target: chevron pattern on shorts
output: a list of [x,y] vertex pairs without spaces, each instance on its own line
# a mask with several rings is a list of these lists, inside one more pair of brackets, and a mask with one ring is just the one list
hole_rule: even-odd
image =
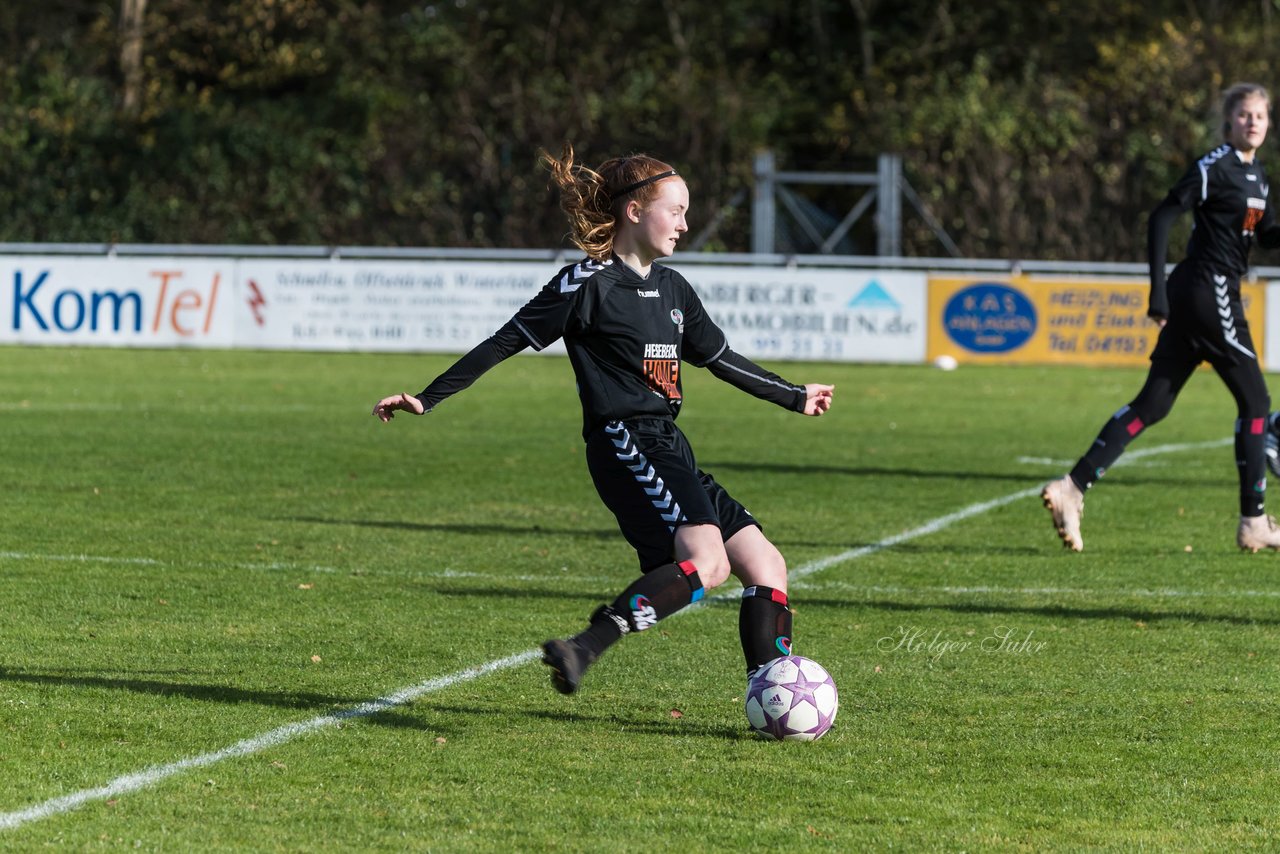
[[1215,283],[1214,289],[1218,312],[1226,343],[1250,357],[1256,359],[1256,355],[1240,343],[1238,339],[1231,308],[1226,277],[1214,274],[1213,278]]
[[677,523],[685,521],[685,517],[678,503],[648,460],[635,443],[623,422],[615,421],[606,425],[604,429],[615,447],[615,456],[632,472],[635,479],[644,490],[661,519],[666,522],[670,531],[674,532]]

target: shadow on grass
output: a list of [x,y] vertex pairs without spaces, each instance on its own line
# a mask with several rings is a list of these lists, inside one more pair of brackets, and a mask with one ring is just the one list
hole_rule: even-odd
[[[1122,620],[1147,623],[1163,621],[1180,621],[1192,623],[1218,623],[1243,626],[1260,625],[1280,625],[1280,617],[1272,613],[1262,616],[1214,613],[1183,609],[1166,611],[1122,606],[1072,606],[1063,604],[1019,605],[1003,602],[908,602],[883,599],[861,599],[854,595],[847,599],[818,598],[807,596],[802,587],[792,593],[791,600],[794,607],[826,607],[836,609],[855,607],[889,611],[947,611],[970,614],[1021,614],[1049,619],[1072,620]],[[535,598],[558,600],[575,599],[598,603],[609,596],[610,591],[580,593],[557,590],[540,590],[525,588],[488,587],[453,587],[441,594],[473,597],[517,600]],[[739,608],[740,601],[737,595],[722,596],[712,595],[703,600],[703,607]]]
[[385,520],[338,519],[318,517],[286,517],[277,521],[286,521],[316,524],[379,528],[423,532],[437,532],[484,536],[496,535],[541,535],[564,536],[593,539],[621,539],[618,529],[567,529],[551,528],[536,524],[521,526],[489,524],[442,524]]
[[621,731],[664,736],[708,738],[731,741],[758,740],[744,725],[741,729],[720,724],[704,723],[693,720],[687,715],[677,719],[667,713],[656,717],[642,717],[614,712],[594,714],[565,710],[516,710],[508,706],[488,709],[471,706],[456,706],[419,700],[414,703],[414,710],[432,714],[443,714],[448,719],[465,719],[480,715],[495,716],[508,719],[514,716],[542,719],[558,723],[600,726]]
[[599,715],[588,715],[577,712],[526,711],[525,716],[551,720],[556,722],[606,724],[629,732],[668,736],[711,738],[729,741],[758,740],[745,726],[741,728],[691,721],[687,715],[678,719],[670,718],[648,718],[626,717],[617,714]]
[[[1026,471],[957,470],[898,468],[867,466],[852,467],[732,461],[710,461],[701,466],[705,471],[720,470],[782,474],[859,476],[910,479],[980,480],[1003,482],[1020,485],[1028,488],[1044,484],[1062,473],[1046,469],[1043,475],[1029,475]],[[1110,473],[1106,485],[1146,486],[1155,485],[1166,487],[1182,486],[1191,487],[1213,486],[1225,481],[1229,486],[1233,479],[1229,469],[1223,477],[1188,478],[1184,476],[1162,477],[1144,476],[1126,468],[1121,474]]]
[[990,480],[1031,485],[1026,473],[985,471],[950,471],[935,469],[918,469],[865,466],[847,466],[814,465],[723,460],[719,461],[701,461],[700,468],[714,475],[714,470],[756,472],[779,474],[826,475],[882,477],[942,479],[955,480]]
[[814,599],[795,594],[792,601],[797,608],[806,606],[844,609],[860,607],[886,611],[914,612],[929,611],[944,611],[966,614],[1014,614],[1061,620],[1081,621],[1096,620],[1121,620],[1145,624],[1174,621],[1193,623],[1214,623],[1242,626],[1269,626],[1280,625],[1280,616],[1251,616],[1240,614],[1218,614],[1187,610],[1160,611],[1138,608],[1115,606],[1074,607],[1060,604],[1027,606],[993,602],[945,602],[923,603],[893,601],[884,599],[866,600]]
[[[598,589],[585,592],[560,588],[552,589],[542,589],[523,587],[518,588],[459,586],[437,583],[452,581],[448,579],[431,579],[427,581],[417,582],[420,586],[433,591],[443,597],[464,597],[494,598],[514,601],[525,599],[544,599],[560,601],[577,600],[593,603],[592,607],[613,599],[623,590],[631,578],[620,576],[617,585],[603,585]],[[549,584],[557,580],[549,574],[547,580]],[[584,623],[588,615],[589,611],[582,614]]]
[[[877,554],[892,555],[917,554],[925,555],[934,554],[947,556],[962,555],[1013,555],[1028,556],[1045,554],[1046,548],[1030,545],[1002,545],[982,544],[968,545],[949,542],[932,545],[909,541],[888,546],[883,545],[879,542],[834,541],[818,539],[795,540],[789,539],[773,539],[774,544],[784,551],[791,548],[814,548],[835,550],[840,553],[873,548]],[[803,564],[803,560],[789,558],[788,563],[792,570]]]
[[468,726],[457,723],[483,715],[538,718],[567,723],[602,725],[643,734],[719,739],[735,741],[751,738],[750,733],[727,726],[695,722],[686,717],[679,719],[626,716],[616,713],[592,714],[570,711],[520,710],[507,706],[490,709],[441,703],[422,697],[375,711],[369,711],[365,705],[379,702],[370,698],[354,698],[304,693],[283,693],[256,691],[217,685],[204,685],[97,676],[74,672],[33,672],[0,667],[0,682],[14,682],[61,687],[105,688],[162,697],[175,697],[231,705],[245,703],[310,712],[318,716],[328,715],[339,721],[366,721],[381,726],[425,731],[435,735],[464,733]]
[[246,703],[262,706],[292,709],[330,715],[340,719],[367,719],[381,725],[428,729],[423,723],[392,715],[399,707],[389,707],[384,711],[370,715],[353,715],[352,710],[364,703],[370,702],[370,698],[352,698],[309,693],[257,691],[222,685],[212,685],[89,675],[77,672],[33,672],[0,667],[0,682],[12,682],[61,687],[103,688],[162,697],[172,697],[230,705]]

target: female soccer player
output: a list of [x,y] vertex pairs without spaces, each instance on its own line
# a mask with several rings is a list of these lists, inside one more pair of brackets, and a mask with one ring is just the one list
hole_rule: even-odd
[[[1046,485],[1041,496],[1066,547],[1078,552],[1083,548],[1080,526],[1085,491],[1119,458],[1129,443],[1147,428],[1167,415],[1188,377],[1203,360],[1210,363],[1233,395],[1239,412],[1235,427],[1235,448],[1240,486],[1239,547],[1256,553],[1263,548],[1280,549],[1280,533],[1273,518],[1264,515],[1266,433],[1269,429],[1269,396],[1241,304],[1240,279],[1247,271],[1249,252],[1254,239],[1268,248],[1280,245],[1280,231],[1268,206],[1268,178],[1256,157],[1269,129],[1269,94],[1260,84],[1240,83],[1225,91],[1223,99],[1224,143],[1196,161],[1149,217],[1148,250],[1151,286],[1148,315],[1161,327],[1145,384],[1134,399],[1114,414],[1069,474]],[[1184,258],[1165,281],[1165,262],[1170,226],[1177,216],[1192,208],[1195,224]]]
[[755,396],[806,415],[820,416],[832,406],[833,385],[792,385],[733,351],[687,281],[677,272],[653,262],[671,255],[687,229],[688,187],[672,166],[643,154],[610,159],[595,170],[576,164],[569,145],[560,159],[544,153],[571,225],[571,239],[588,257],[561,270],[510,321],[416,395],[398,394],[379,400],[372,413],[386,423],[397,410],[421,415],[468,386],[494,365],[530,346],[538,351],[563,337],[581,396],[587,466],[599,494],[639,558],[642,574],[612,602],[595,610],[586,629],[569,638],[542,644],[554,687],[564,694],[575,692],[587,668],[611,645],[630,632],[639,632],[697,600],[733,573],[744,585],[738,630],[749,670],[790,651],[792,621],[786,595],[786,562],[752,516],[712,477],[699,469],[687,439],[674,422],[682,407],[681,363],[694,365]]

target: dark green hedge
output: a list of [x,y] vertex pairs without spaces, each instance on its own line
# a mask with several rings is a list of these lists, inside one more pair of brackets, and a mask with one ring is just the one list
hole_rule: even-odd
[[[145,9],[142,87],[136,112],[124,112],[119,2],[9,3],[0,17],[0,241],[64,241],[548,247],[562,244],[564,227],[536,159],[538,150],[572,140],[588,162],[640,149],[671,161],[690,177],[695,235],[750,180],[754,152],[767,146],[789,170],[868,170],[882,150],[903,154],[907,176],[967,256],[1136,261],[1143,257],[1145,215],[1189,161],[1217,141],[1216,94],[1235,79],[1268,79],[1280,24],[1274,2],[1061,2],[878,0],[650,0],[391,3],[305,0],[150,0]],[[741,251],[750,247],[749,204],[728,215],[708,248]],[[927,227],[909,214],[904,244],[909,255],[943,254]],[[852,190],[824,190],[810,195],[838,219],[857,200]],[[869,220],[851,236],[855,251],[875,251]]]

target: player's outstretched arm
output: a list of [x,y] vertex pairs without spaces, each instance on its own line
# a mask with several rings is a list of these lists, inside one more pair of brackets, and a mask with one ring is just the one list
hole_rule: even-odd
[[396,411],[403,411],[418,415],[430,411],[443,400],[469,387],[483,374],[504,360],[526,348],[528,343],[512,320],[493,335],[467,353],[417,395],[399,394],[384,398],[374,407],[373,414],[385,423],[393,418]]
[[785,380],[732,350],[726,345],[713,359],[704,365],[714,376],[761,399],[769,401],[789,410],[813,416],[821,415],[830,408],[834,386],[822,384],[798,385]]
[[395,411],[404,411],[417,415],[423,414],[425,410],[423,403],[414,396],[406,393],[402,393],[384,398],[377,403],[373,410],[373,415],[384,423],[390,421],[394,416]]
[[804,386],[806,397],[803,413],[810,416],[820,416],[831,408],[833,397],[834,385],[811,383]]
[[1165,269],[1171,228],[1181,213],[1190,208],[1192,203],[1190,193],[1198,190],[1200,178],[1198,171],[1193,168],[1170,192],[1166,198],[1151,212],[1148,222],[1148,262],[1151,286],[1150,291],[1148,315],[1162,327],[1169,314],[1170,307],[1167,294]]

